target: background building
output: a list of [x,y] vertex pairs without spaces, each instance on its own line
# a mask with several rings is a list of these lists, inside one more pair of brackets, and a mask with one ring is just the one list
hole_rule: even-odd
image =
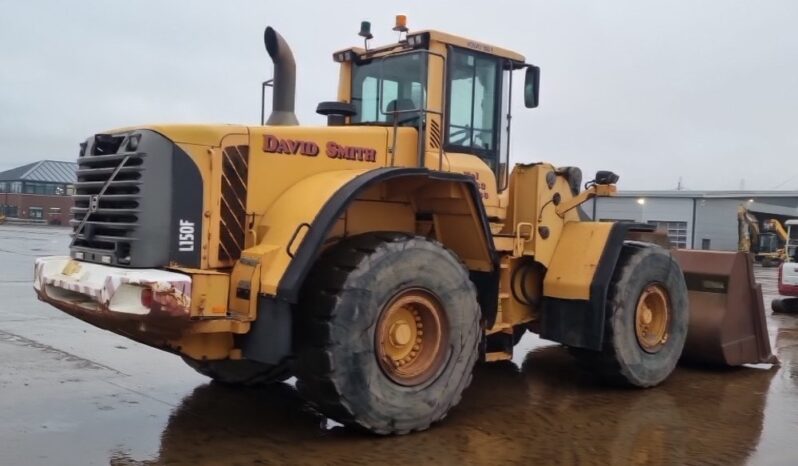
[[74,185],[76,181],[77,164],[73,162],[43,160],[5,171],[0,173],[0,212],[10,218],[28,219],[51,224],[68,224],[70,211],[73,204]]
[[798,191],[625,191],[618,193],[617,197],[597,199],[595,203],[589,201],[584,206],[585,213],[592,218],[599,220],[624,220],[654,224],[667,231],[673,244],[681,248],[727,250],[736,250],[738,241],[737,209],[743,204],[761,221],[774,218],[782,222],[789,218],[798,218]]

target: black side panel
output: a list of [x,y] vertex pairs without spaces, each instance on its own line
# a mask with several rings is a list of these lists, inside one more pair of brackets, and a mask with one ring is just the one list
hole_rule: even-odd
[[[431,179],[454,181],[466,183],[473,200],[479,209],[486,238],[491,239],[488,220],[477,187],[472,177],[463,174],[434,172],[423,168],[380,168],[366,173],[355,178],[345,185],[330,198],[318,214],[295,254],[278,287],[278,297],[293,303],[297,300],[303,281],[318,256],[322,243],[337,219],[341,216],[352,199],[373,184],[387,180],[410,176],[425,176]],[[492,304],[486,301],[483,311],[489,315],[496,312],[497,300],[493,300]],[[496,264],[493,242],[489,240],[490,254]]]
[[79,165],[72,224],[77,233],[70,248],[71,256],[85,261],[125,267],[144,268],[166,267],[172,262],[187,267],[199,267],[201,256],[203,184],[199,169],[191,158],[168,138],[154,131],[143,129],[110,134],[99,134],[87,140],[78,160]]
[[76,230],[83,221],[83,227],[74,237],[70,250],[71,255],[86,261],[118,266],[137,267],[155,267],[167,265],[169,257],[169,223],[172,194],[171,187],[173,164],[173,143],[162,135],[150,130],[136,130],[120,133],[95,135],[87,140],[78,160],[78,169],[72,225]]
[[292,353],[292,316],[290,304],[285,301],[261,295],[258,302],[258,318],[253,322],[251,330],[247,334],[236,337],[236,345],[242,348],[243,356],[247,359],[267,364],[277,364]]
[[181,149],[177,145],[173,145],[172,163],[173,167],[171,184],[172,198],[170,233],[170,261],[185,267],[201,267],[202,212],[203,204],[203,181],[198,168],[192,159]]
[[597,350],[602,350],[606,313],[606,306],[609,290],[625,239],[630,231],[655,231],[652,225],[617,222],[613,226],[596,270],[590,289],[590,300],[572,300],[544,297],[542,305],[540,335],[543,338],[559,342],[568,346]]

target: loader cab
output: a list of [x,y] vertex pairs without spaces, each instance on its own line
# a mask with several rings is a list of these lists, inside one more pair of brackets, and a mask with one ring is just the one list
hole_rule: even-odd
[[[493,172],[492,191],[502,191],[507,185],[506,167],[508,163],[513,80],[525,79],[523,100],[528,108],[536,107],[538,99],[539,68],[526,64],[523,56],[501,48],[435,31],[410,32],[398,43],[374,49],[353,48],[337,52],[332,57],[341,64],[338,101],[351,104],[352,114],[344,124],[416,128],[421,138],[418,147],[418,165],[471,173],[477,164],[471,164],[471,168],[458,168],[452,161],[455,154],[476,156]],[[450,162],[451,166],[445,168],[444,161]]]
[[776,234],[771,232],[764,232],[759,235],[759,240],[757,250],[757,252],[762,253],[772,253],[776,252],[779,248],[779,242],[778,238]]

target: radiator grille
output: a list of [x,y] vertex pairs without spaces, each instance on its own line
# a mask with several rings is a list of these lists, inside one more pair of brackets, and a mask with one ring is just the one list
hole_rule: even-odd
[[[71,210],[73,217],[69,224],[73,227],[73,246],[93,250],[113,256],[116,262],[123,264],[130,262],[130,243],[137,240],[135,233],[138,221],[141,181],[145,154],[131,149],[129,138],[125,136],[98,135],[87,152],[84,147],[78,161],[77,180],[74,199],[75,205]],[[77,231],[83,219],[87,218],[81,229]],[[93,211],[86,217],[88,210]]]
[[245,145],[229,146],[223,150],[221,189],[221,210],[219,260],[225,261],[238,259],[244,244],[246,225],[246,204],[249,148]]

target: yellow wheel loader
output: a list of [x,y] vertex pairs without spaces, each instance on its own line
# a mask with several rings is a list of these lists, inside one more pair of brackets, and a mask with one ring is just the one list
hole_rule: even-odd
[[294,114],[295,62],[287,42],[272,28],[265,29],[265,46],[274,63],[273,110],[264,125],[148,125],[100,132],[80,145],[70,256],[38,258],[35,267],[35,290],[41,300],[94,325],[181,356],[194,369],[220,382],[242,384],[277,382],[295,374],[299,392],[321,412],[342,423],[383,435],[427,429],[460,401],[477,361],[509,360],[514,346],[527,329],[568,347],[579,362],[609,381],[643,388],[664,382],[681,358],[726,365],[772,361],[760,291],[754,282],[749,258],[741,253],[671,251],[665,237],[646,224],[589,221],[579,208],[587,199],[614,194],[619,176],[603,170],[584,183],[579,169],[538,162],[508,166],[514,81],[524,79],[522,100],[527,108],[537,107],[540,70],[519,54],[497,46],[436,31],[410,31],[398,17],[399,42],[370,49],[370,24],[361,24],[365,45],[333,53],[340,70],[337,100],[318,104],[327,126],[302,126]]

